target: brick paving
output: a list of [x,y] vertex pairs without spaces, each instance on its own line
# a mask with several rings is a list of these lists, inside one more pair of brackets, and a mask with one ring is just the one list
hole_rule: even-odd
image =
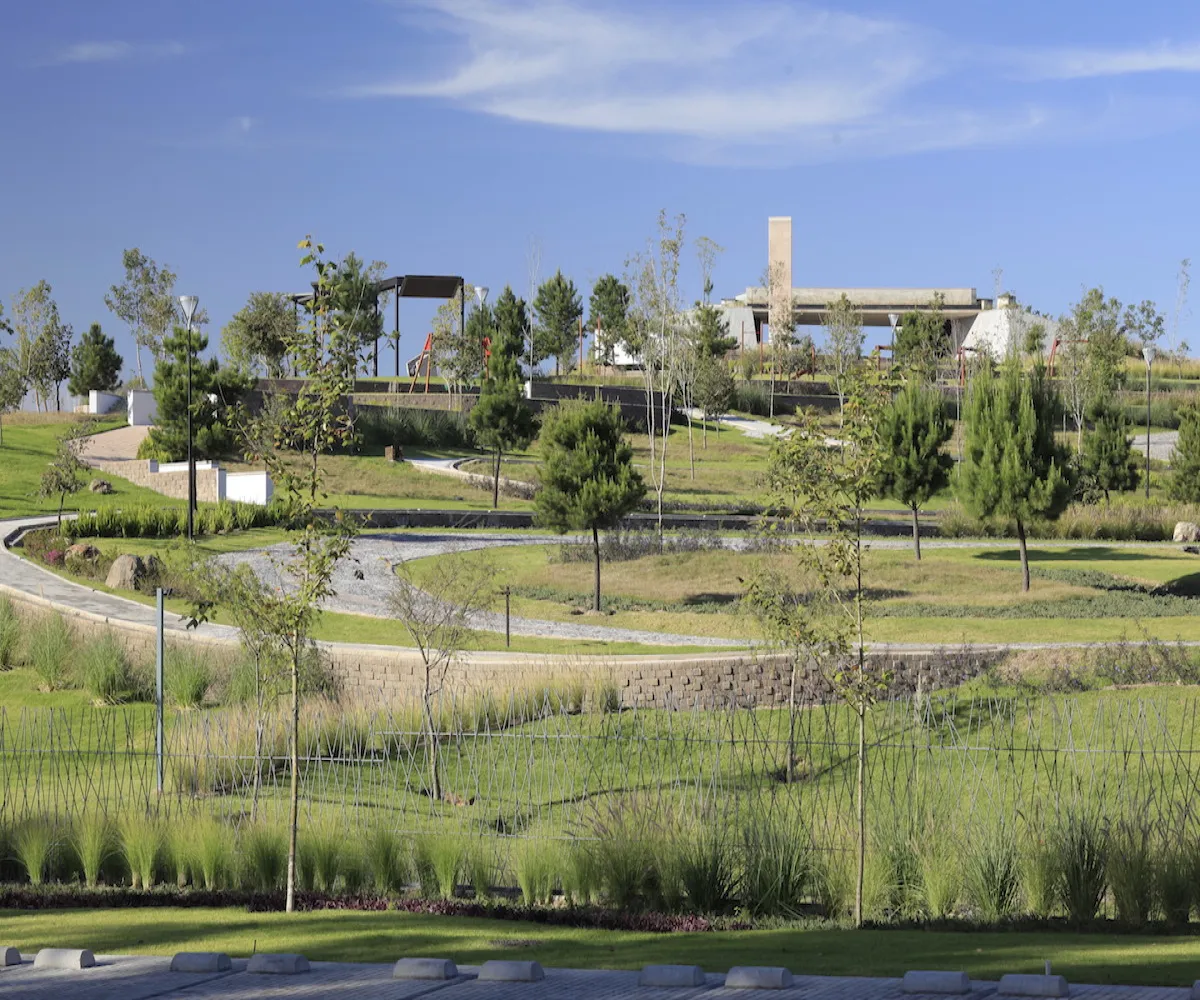
[[[709,974],[703,986],[680,988],[641,988],[636,972],[547,969],[542,983],[479,982],[474,967],[461,966],[459,979],[446,982],[393,980],[391,965],[314,962],[309,973],[292,976],[251,975],[246,972],[246,960],[234,960],[231,972],[202,975],[171,973],[166,957],[97,956],[97,968],[75,971],[35,970],[28,954],[23,965],[0,970],[0,997],[11,1000],[146,1000],[161,997],[182,1000],[311,1000],[333,997],[343,1000],[408,1000],[426,996],[447,1000],[508,1000],[567,997],[571,1000],[693,1000],[698,997],[715,1000],[771,996],[784,1000],[933,1000],[902,993],[900,979],[797,976],[791,989],[767,991],[725,989],[723,974]],[[1072,985],[1069,996],[1078,1000],[1191,1000],[1188,988]],[[997,983],[973,981],[966,1000],[988,1000],[997,996]]]

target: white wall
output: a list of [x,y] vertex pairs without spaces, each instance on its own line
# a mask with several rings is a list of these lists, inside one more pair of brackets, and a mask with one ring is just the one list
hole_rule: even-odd
[[128,422],[130,426],[151,426],[156,418],[156,402],[152,392],[148,390],[131,390],[128,394]]
[[222,493],[223,498],[231,501],[264,505],[269,503],[273,495],[273,484],[268,473],[264,471],[238,473],[222,473],[223,486]]
[[99,415],[108,413],[119,407],[123,399],[118,395],[97,390],[90,390],[88,399],[87,412],[93,415]]

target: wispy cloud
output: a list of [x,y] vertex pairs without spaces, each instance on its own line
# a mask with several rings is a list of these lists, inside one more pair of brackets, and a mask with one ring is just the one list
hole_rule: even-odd
[[74,43],[63,48],[49,61],[53,64],[71,64],[108,63],[140,58],[166,58],[182,55],[185,51],[184,45],[177,42],[149,42],[137,43],[119,40],[87,41]]
[[458,41],[446,71],[403,71],[342,90],[343,97],[439,100],[463,109],[523,123],[666,141],[687,158],[805,160],[1004,145],[1087,134],[1102,119],[1111,127],[1111,110],[1086,104],[1096,96],[1055,91],[1052,83],[1032,96],[1027,83],[1200,68],[1200,44],[1111,51],[1075,49],[966,49],[936,30],[892,17],[855,14],[780,0],[747,0],[740,4],[677,7],[672,15],[650,5],[618,6],[609,0],[403,0],[398,11]]

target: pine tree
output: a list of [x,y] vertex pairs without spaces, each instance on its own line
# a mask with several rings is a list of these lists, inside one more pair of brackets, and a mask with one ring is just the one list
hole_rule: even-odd
[[109,391],[119,384],[123,358],[116,352],[114,339],[104,334],[99,323],[92,323],[89,329],[71,351],[71,368],[68,390],[75,397],[86,397],[91,390]]
[[492,308],[493,336],[491,348],[492,360],[501,357],[510,359],[515,367],[517,379],[522,380],[526,377],[525,362],[528,356],[526,334],[529,327],[526,300],[515,295],[510,285],[506,285]]
[[601,572],[599,530],[616,527],[624,516],[636,507],[645,494],[645,485],[632,465],[633,451],[625,436],[625,429],[619,410],[601,402],[568,401],[558,405],[546,415],[540,437],[542,458],[539,474],[541,486],[535,498],[535,523],[560,533],[590,530],[593,542],[594,564],[594,610],[601,611]]
[[916,558],[920,561],[919,509],[948,484],[953,459],[941,449],[951,436],[952,429],[941,394],[912,379],[883,413],[879,433],[885,456],[880,481],[881,492],[905,504],[912,512],[913,543]]
[[596,281],[590,296],[588,326],[597,333],[595,349],[596,361],[605,365],[613,364],[615,348],[625,340],[627,333],[627,317],[630,295],[629,288],[613,274],[606,274]]
[[895,335],[894,362],[902,368],[913,371],[928,383],[936,382],[938,360],[950,352],[951,344],[943,311],[944,297],[937,292],[925,311],[912,310],[902,316]]
[[1015,521],[1019,544],[1023,593],[1029,590],[1029,568],[1025,525],[1034,518],[1056,519],[1067,506],[1072,489],[1069,447],[1058,444],[1054,430],[1060,402],[1049,385],[1043,365],[1038,366],[1025,378],[1017,358],[1006,363],[998,377],[986,363],[972,383],[965,411],[965,435],[963,459],[958,473],[957,492],[964,505],[974,516],[1010,518]]
[[1131,445],[1128,422],[1122,410],[1102,402],[1092,409],[1093,428],[1084,435],[1081,468],[1097,489],[1103,491],[1107,504],[1111,490],[1124,491],[1136,489],[1140,481],[1138,462]]
[[538,359],[555,357],[556,374],[570,370],[579,333],[579,322],[583,314],[581,298],[572,280],[566,278],[560,269],[540,287],[533,304],[539,322],[535,337]]
[[1194,404],[1181,408],[1179,434],[1171,460],[1173,472],[1167,489],[1171,499],[1187,503],[1200,503],[1200,408]]

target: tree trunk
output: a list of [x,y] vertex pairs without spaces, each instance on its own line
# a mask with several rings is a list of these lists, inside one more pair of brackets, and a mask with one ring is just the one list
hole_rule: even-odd
[[695,466],[694,449],[693,426],[692,418],[689,412],[687,416],[688,428],[689,450],[690,480],[695,480]]
[[708,417],[705,413],[702,423],[702,447],[705,451],[707,447],[707,427]]
[[865,732],[865,714],[866,708],[861,691],[856,706],[858,720],[857,774],[856,785],[857,825],[857,863],[855,897],[855,922],[857,927],[862,927],[864,919],[863,907],[866,849],[866,815],[865,792],[866,751]]
[[1022,592],[1027,593],[1030,589],[1030,575],[1027,546],[1025,527],[1021,519],[1017,517],[1016,524],[1018,537],[1020,558],[1022,577]]
[[790,670],[788,703],[789,715],[789,728],[787,748],[787,758],[785,766],[785,782],[790,785],[793,781],[794,777],[795,743],[796,709],[796,702],[795,698],[797,665],[793,655]]
[[921,561],[921,548],[919,526],[919,514],[917,506],[913,505],[911,509],[912,511],[912,532],[915,557],[917,561]]
[[254,657],[255,665],[255,701],[256,705],[255,720],[255,756],[250,823],[255,823],[257,816],[257,805],[261,784],[263,724],[262,712],[263,708],[263,696],[261,674],[261,653]]
[[602,610],[601,599],[601,554],[597,527],[594,524],[592,528],[593,540],[594,564],[594,609],[597,613]]
[[298,636],[296,636],[296,643],[292,651],[291,688],[291,734],[290,747],[291,767],[289,835],[285,910],[290,913],[294,911],[297,868],[297,836],[298,832],[299,768],[298,736],[299,718],[299,660],[301,653]]
[[430,763],[431,797],[434,801],[440,801],[442,797],[442,789],[439,768],[439,745],[432,711],[431,696],[427,679],[424,700],[426,728],[426,738]]
[[500,448],[497,448],[495,453],[494,466],[493,501],[493,509],[498,509],[499,484],[501,468],[501,457],[502,453]]
[[65,491],[60,494],[60,503],[58,507],[57,518],[57,526],[60,533],[61,533],[61,525],[63,509],[65,502]]

